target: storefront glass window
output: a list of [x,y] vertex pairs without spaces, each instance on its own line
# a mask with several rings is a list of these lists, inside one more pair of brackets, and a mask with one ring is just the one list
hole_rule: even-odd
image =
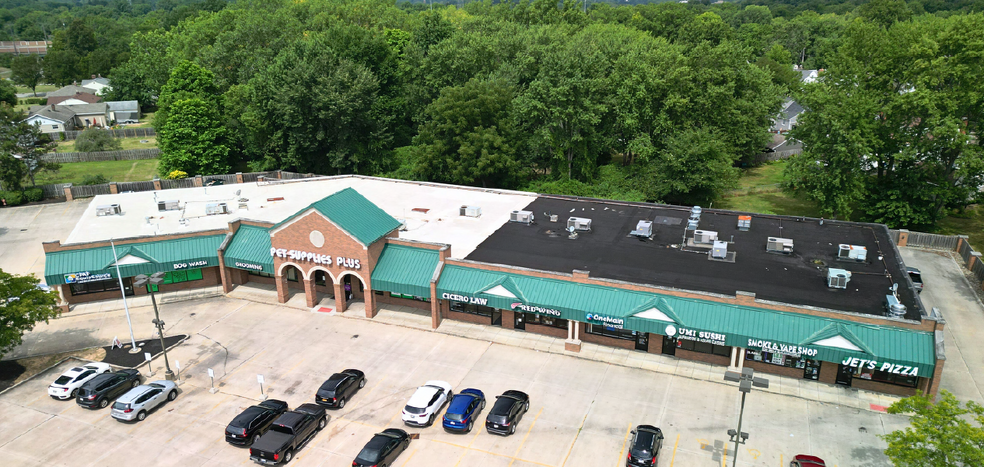
[[[120,286],[117,278],[107,280],[82,283],[76,283],[70,284],[70,292],[73,296],[112,291],[120,291]],[[132,278],[123,278],[125,295],[133,295]]]
[[273,274],[260,271],[248,270],[248,274],[256,276],[263,277],[273,278],[274,276]]
[[873,381],[891,384],[908,387],[916,387],[918,381],[918,377],[901,375],[869,368],[868,367],[855,369],[854,376],[856,378]]
[[288,281],[298,282],[298,271],[297,269],[292,267],[288,267],[286,271],[285,275]]
[[430,302],[430,297],[421,297],[405,294],[394,293],[390,292],[390,297],[397,298],[413,300],[424,302]]
[[554,317],[541,315],[530,313],[523,313],[523,320],[528,324],[535,324],[554,327],[564,329],[568,329],[568,322],[567,320]]
[[747,349],[745,355],[746,360],[762,362],[784,367],[804,369],[811,360],[803,358],[797,356],[787,355],[775,352],[762,351]]
[[494,309],[490,307],[454,301],[450,301],[450,309],[453,311],[472,314],[489,317],[491,318]]
[[697,352],[730,357],[732,351],[730,346],[723,346],[689,340],[677,339],[677,348],[680,349]]
[[590,323],[586,325],[586,332],[589,334],[599,335],[618,339],[631,340],[635,340],[636,333],[637,332],[625,329],[620,329],[608,326],[597,324],[592,324]]

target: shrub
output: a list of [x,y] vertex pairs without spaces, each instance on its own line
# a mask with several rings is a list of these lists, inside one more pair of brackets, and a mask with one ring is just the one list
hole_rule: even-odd
[[179,170],[174,170],[167,174],[165,178],[173,180],[178,179],[188,178],[188,174],[186,172]]
[[13,191],[0,191],[0,197],[5,201],[7,206],[16,206],[24,203],[24,197],[21,192]]
[[112,136],[108,131],[96,128],[88,128],[78,135],[75,141],[74,145],[76,152],[88,152],[105,151],[120,150],[122,146],[120,141]]
[[103,174],[99,173],[100,174],[91,174],[85,175],[80,185],[96,185],[109,183],[109,181]]
[[35,202],[40,201],[44,198],[43,189],[36,187],[24,189],[23,195],[27,202]]

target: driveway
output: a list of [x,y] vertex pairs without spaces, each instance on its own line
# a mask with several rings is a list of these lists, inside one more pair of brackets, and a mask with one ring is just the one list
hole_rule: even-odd
[[54,203],[2,208],[0,212],[0,269],[8,273],[21,275],[33,273],[43,280],[44,270],[44,255],[42,242],[66,239],[91,200],[85,199],[70,202]]

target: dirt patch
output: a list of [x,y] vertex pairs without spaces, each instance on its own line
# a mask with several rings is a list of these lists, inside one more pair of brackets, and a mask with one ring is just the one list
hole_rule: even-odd
[[17,360],[0,361],[0,392],[37,374],[67,357],[75,357],[87,360],[102,361],[106,355],[106,349],[97,347],[89,349],[25,358]]

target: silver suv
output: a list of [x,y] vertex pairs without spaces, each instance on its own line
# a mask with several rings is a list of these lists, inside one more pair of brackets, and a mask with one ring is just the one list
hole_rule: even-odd
[[113,405],[111,413],[113,418],[123,421],[144,420],[148,412],[164,402],[165,400],[172,401],[177,397],[177,390],[174,382],[163,380],[159,380],[135,387],[117,399]]

